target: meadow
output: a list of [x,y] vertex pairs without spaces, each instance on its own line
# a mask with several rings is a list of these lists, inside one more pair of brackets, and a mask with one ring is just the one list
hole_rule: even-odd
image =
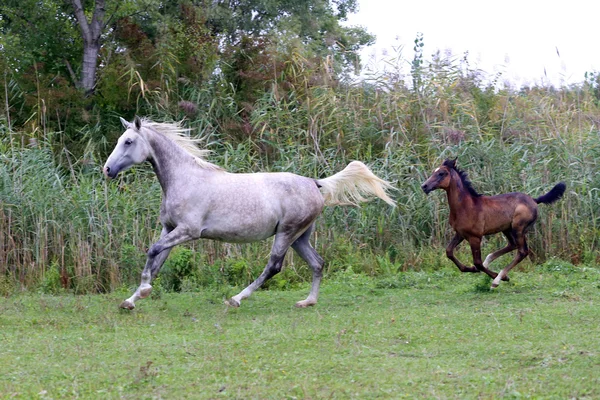
[[442,268],[434,272],[406,272],[380,279],[353,273],[339,273],[324,281],[319,305],[308,309],[295,309],[292,304],[306,295],[307,283],[287,290],[260,290],[239,309],[227,308],[222,301],[233,289],[223,286],[195,292],[163,293],[140,302],[133,312],[116,309],[126,290],[100,295],[62,295],[18,294],[0,299],[0,320],[2,343],[0,350],[0,398],[196,398],[200,399],[435,398],[493,399],[498,398],[599,398],[600,347],[597,303],[600,299],[600,268],[574,265],[553,259],[544,264],[511,273],[511,281],[490,292],[490,279],[482,275],[461,274],[453,268]]

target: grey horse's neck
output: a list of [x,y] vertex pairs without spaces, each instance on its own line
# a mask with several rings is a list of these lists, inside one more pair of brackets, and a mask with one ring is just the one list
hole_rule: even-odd
[[161,134],[148,129],[147,137],[152,149],[152,155],[149,160],[160,183],[165,196],[174,183],[183,176],[186,176],[185,170],[189,168],[195,169],[199,168],[195,160],[195,157],[187,152],[169,139]]

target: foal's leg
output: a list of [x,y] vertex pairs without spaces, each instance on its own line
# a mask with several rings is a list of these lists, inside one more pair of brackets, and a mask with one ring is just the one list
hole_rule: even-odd
[[497,277],[493,281],[491,287],[492,289],[497,287],[502,279],[507,276],[508,272],[525,258],[526,258],[529,253],[528,247],[524,233],[515,234],[516,238],[517,252],[512,262],[508,266],[501,270]]
[[167,228],[163,228],[160,239],[156,243],[152,245],[147,254],[147,261],[142,273],[141,284],[131,297],[125,300],[121,303],[120,307],[131,310],[135,308],[135,301],[141,298],[145,298],[150,295],[152,288],[150,284],[151,280],[157,275],[164,262],[168,256],[172,247],[190,240],[194,239],[182,229],[180,227],[168,232]]
[[247,298],[256,290],[264,284],[264,282],[281,271],[282,265],[285,255],[291,244],[297,238],[285,233],[280,232],[276,234],[268,263],[259,277],[239,293],[228,300],[225,301],[226,304],[233,307],[239,307],[242,300]]
[[449,259],[454,262],[454,264],[458,267],[461,272],[471,272],[475,273],[480,271],[476,267],[468,267],[461,263],[454,255],[454,249],[465,239],[461,236],[457,232],[449,244],[446,249],[446,254]]
[[[503,232],[508,242],[507,246],[492,253],[488,255],[483,263],[484,267],[488,268],[489,264],[501,256],[514,250],[517,248],[516,242],[512,234],[512,230],[510,229]],[[501,280],[509,281],[508,276],[503,276]]]
[[474,265],[477,270],[485,272],[488,275],[493,278],[497,278],[497,273],[486,268],[482,262],[481,255],[481,242],[482,238],[473,236],[474,237],[469,238],[469,243],[471,248]]
[[305,300],[297,302],[294,306],[298,307],[308,307],[316,304],[318,297],[320,284],[322,277],[322,273],[324,262],[322,258],[310,244],[310,237],[314,229],[314,222],[310,228],[297,239],[292,245],[292,247],[300,257],[306,261],[309,266],[313,269],[313,279],[311,289],[309,295]]

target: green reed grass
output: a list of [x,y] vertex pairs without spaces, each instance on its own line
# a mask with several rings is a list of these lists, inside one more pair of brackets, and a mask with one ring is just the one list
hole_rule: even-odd
[[[503,89],[488,82],[464,60],[445,59],[438,55],[412,72],[421,74],[415,80],[398,70],[356,85],[332,80],[321,69],[307,65],[301,56],[294,57],[266,91],[241,112],[232,86],[217,76],[212,87],[188,87],[167,93],[149,92],[138,100],[149,118],[170,121],[181,119],[181,112],[173,109],[176,96],[197,106],[196,114],[187,116],[185,123],[213,151],[209,160],[233,172],[287,171],[313,177],[331,176],[356,159],[366,162],[377,175],[394,183],[398,207],[394,209],[378,201],[355,208],[327,208],[317,224],[315,245],[330,263],[328,274],[352,266],[354,271],[375,274],[423,268],[424,259],[441,266],[445,261],[444,248],[451,236],[446,198],[441,191],[425,196],[419,186],[446,157],[457,157],[459,167],[467,171],[477,191],[487,195],[518,190],[539,197],[560,180],[568,183],[565,198],[552,206],[541,206],[539,221],[529,237],[534,263],[554,255],[576,263],[597,261],[600,208],[598,168],[600,107],[591,87]],[[103,127],[85,127],[80,130],[87,143],[82,158],[75,158],[54,142],[39,140],[34,132],[10,132],[0,146],[0,274],[28,289],[43,281],[46,271],[55,265],[61,287],[81,292],[106,291],[136,283],[146,250],[157,237],[160,188],[149,166],[139,166],[108,182],[98,173],[120,130],[116,116]],[[240,285],[263,268],[271,242],[240,246],[200,241],[186,246],[199,254],[194,259],[196,272],[206,273],[212,264],[220,271],[245,262],[248,270],[229,282]],[[309,275],[302,263],[290,255],[288,283],[303,281]],[[491,238],[486,249],[502,245],[502,239]],[[46,137],[60,137],[60,133],[45,132]],[[420,82],[416,89],[406,82]],[[33,139],[30,147],[19,145]]]
[[[522,142],[509,144],[493,140],[480,143],[471,142],[439,149],[439,156],[428,163],[412,164],[417,158],[412,148],[399,148],[384,159],[363,159],[372,166],[376,174],[394,182],[398,207],[394,209],[377,200],[360,208],[336,207],[327,209],[318,221],[314,244],[330,263],[344,269],[353,264],[356,272],[381,273],[374,266],[378,257],[387,258],[402,271],[405,264],[418,269],[420,259],[429,251],[444,259],[444,248],[452,233],[447,222],[448,209],[444,192],[435,192],[426,197],[419,187],[431,170],[447,156],[458,157],[460,167],[468,171],[475,187],[484,195],[519,190],[535,196],[545,193],[559,180],[567,181],[568,191],[563,201],[551,206],[542,206],[538,223],[529,236],[534,259],[558,256],[577,262],[596,259],[599,201],[597,191],[584,189],[595,187],[597,178],[591,172],[597,148],[591,143],[576,163],[574,158],[563,159],[563,144],[551,142],[541,145]],[[95,166],[88,171],[65,175],[45,149],[23,149],[2,163],[3,229],[1,259],[4,272],[26,287],[35,287],[52,262],[59,266],[63,287],[74,288],[83,280],[91,291],[104,291],[135,282],[142,266],[145,251],[157,237],[159,231],[158,212],[160,201],[160,187],[148,166],[136,167],[113,181],[106,181]],[[199,254],[195,268],[205,271],[205,267],[231,258],[248,264],[251,271],[244,280],[257,275],[266,262],[271,241],[250,245],[230,245],[201,241],[188,245]],[[321,165],[319,157],[296,153],[291,149],[283,148],[277,160],[271,164],[271,171],[292,171],[309,176],[326,176],[340,170],[352,157]],[[236,172],[261,170],[248,142],[215,155],[214,161]],[[300,281],[309,275],[300,260],[291,263],[301,270]],[[502,246],[502,239],[489,239],[494,246]],[[232,284],[242,283],[233,279]]]

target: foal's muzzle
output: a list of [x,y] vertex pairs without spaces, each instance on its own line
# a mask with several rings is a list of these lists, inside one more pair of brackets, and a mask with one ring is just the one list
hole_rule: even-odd
[[427,195],[434,189],[430,188],[427,184],[422,184],[421,187],[423,191],[424,191],[426,195]]

